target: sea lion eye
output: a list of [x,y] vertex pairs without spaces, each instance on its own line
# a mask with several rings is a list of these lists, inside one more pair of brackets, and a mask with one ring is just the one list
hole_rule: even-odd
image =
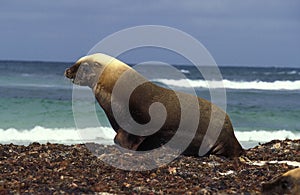
[[92,63],[95,65],[93,66],[100,67],[101,67],[101,64],[97,62]]

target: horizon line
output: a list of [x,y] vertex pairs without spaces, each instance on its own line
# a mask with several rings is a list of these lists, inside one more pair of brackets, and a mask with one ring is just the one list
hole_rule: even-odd
[[[230,64],[226,63],[222,64],[217,63],[217,66],[224,67],[235,67],[254,68],[300,68],[300,66],[298,65],[283,65],[275,64],[277,65],[265,64],[232,64],[234,63]],[[0,62],[22,62],[31,63],[29,62],[36,63],[67,63],[71,64],[76,62],[74,61],[62,61],[44,60],[18,60],[0,59]],[[171,64],[174,66],[195,66],[192,64]],[[130,66],[133,66],[137,64],[138,63],[126,63]],[[208,64],[207,66],[209,66]]]

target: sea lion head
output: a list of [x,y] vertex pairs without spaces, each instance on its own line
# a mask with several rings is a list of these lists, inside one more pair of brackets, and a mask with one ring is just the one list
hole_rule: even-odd
[[270,194],[298,194],[300,189],[300,168],[296,168],[296,169],[291,170],[281,175],[276,177],[269,182],[263,183],[262,186],[262,190],[263,194],[267,195]]
[[99,77],[106,66],[111,63],[114,59],[113,57],[104,54],[96,53],[98,54],[89,55],[81,58],[73,65],[65,70],[65,76],[70,79],[71,79],[74,84],[82,86],[88,86],[92,88],[97,84]]

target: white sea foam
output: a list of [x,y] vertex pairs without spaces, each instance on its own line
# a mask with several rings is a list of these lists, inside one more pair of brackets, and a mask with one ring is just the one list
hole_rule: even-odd
[[185,74],[190,74],[190,71],[185,69],[181,69],[180,71]]
[[291,75],[296,74],[297,74],[297,71],[294,70],[292,71],[287,72],[287,74]]
[[294,140],[296,139],[300,139],[300,132],[295,132],[287,130],[275,130],[271,131],[267,130],[253,130],[251,131],[235,131],[235,134],[237,138],[243,147],[244,148],[251,148],[259,144],[260,143],[264,143],[268,142],[272,140],[281,140],[290,139]]
[[[76,143],[95,142],[103,144],[113,144],[113,139],[115,135],[115,131],[110,127],[101,127],[80,129],[68,128],[54,128],[54,129],[37,126],[32,129],[28,130],[19,130],[12,128],[4,130],[5,129],[0,129],[0,143],[28,144],[32,142],[37,142],[44,143],[48,142],[57,143],[71,144]],[[238,140],[244,144],[246,143],[245,147],[251,147],[257,144],[258,142],[262,143],[270,141],[276,139],[283,140],[287,138],[292,139],[300,139],[300,132],[294,132],[286,130],[276,130],[272,131],[260,130],[254,130],[252,131],[235,131],[235,134]]]
[[90,128],[81,129],[67,128],[54,128],[54,129],[37,126],[32,129],[28,130],[19,130],[12,128],[4,130],[0,128],[0,143],[28,144],[32,142],[37,142],[44,143],[48,142],[57,143],[64,143],[68,144],[90,142],[99,142],[103,144],[113,144],[113,140],[115,133],[113,129],[108,127]]
[[[262,74],[267,75],[277,75],[275,74],[280,75],[285,75],[285,74],[289,75],[293,75],[299,73],[298,71],[294,70],[290,71],[286,71],[274,72],[265,72]],[[251,72],[254,73],[258,73],[256,72]]]
[[251,131],[235,131],[235,134],[238,140],[244,142],[266,142],[277,139],[279,140],[283,140],[287,138],[290,139],[300,139],[300,132],[295,132],[287,130],[276,130],[272,131],[262,130],[255,130]]
[[229,81],[231,80],[216,81],[194,80],[184,80],[164,79],[157,79],[156,82],[160,82],[165,84],[169,86],[177,87],[181,87],[185,88],[190,87],[209,88],[207,87],[214,88],[224,88],[222,87],[229,89],[248,89],[267,90],[300,90],[300,80],[292,81],[286,80],[288,81],[276,81],[272,82],[258,81]]

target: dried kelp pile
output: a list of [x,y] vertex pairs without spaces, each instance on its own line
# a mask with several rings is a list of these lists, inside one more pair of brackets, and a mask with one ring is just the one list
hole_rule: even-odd
[[[300,162],[300,140],[287,140],[283,141],[273,141],[256,147],[246,151],[242,157],[233,159],[226,159],[215,156],[211,156],[199,158],[195,157],[180,156],[170,163],[148,171],[131,171],[119,169],[108,164],[117,162],[122,163],[126,167],[143,166],[143,164],[136,164],[131,161],[126,161],[119,162],[128,155],[128,159],[132,159],[132,154],[125,154],[115,146],[107,146],[95,144],[79,145],[45,144],[32,143],[30,146],[6,145],[0,145],[0,194],[13,193],[43,193],[60,194],[106,192],[113,194],[163,194],[167,193],[176,194],[180,193],[193,194],[234,194],[238,193],[251,194],[260,194],[262,183],[270,180],[275,176],[294,168],[295,166],[284,163],[268,163],[267,161],[282,160]],[[149,159],[144,162],[155,163],[156,159]],[[124,158],[120,159],[117,154],[122,154]],[[260,166],[258,161],[265,161]],[[137,156],[136,161],[140,161]],[[166,151],[166,159],[168,155]]]

